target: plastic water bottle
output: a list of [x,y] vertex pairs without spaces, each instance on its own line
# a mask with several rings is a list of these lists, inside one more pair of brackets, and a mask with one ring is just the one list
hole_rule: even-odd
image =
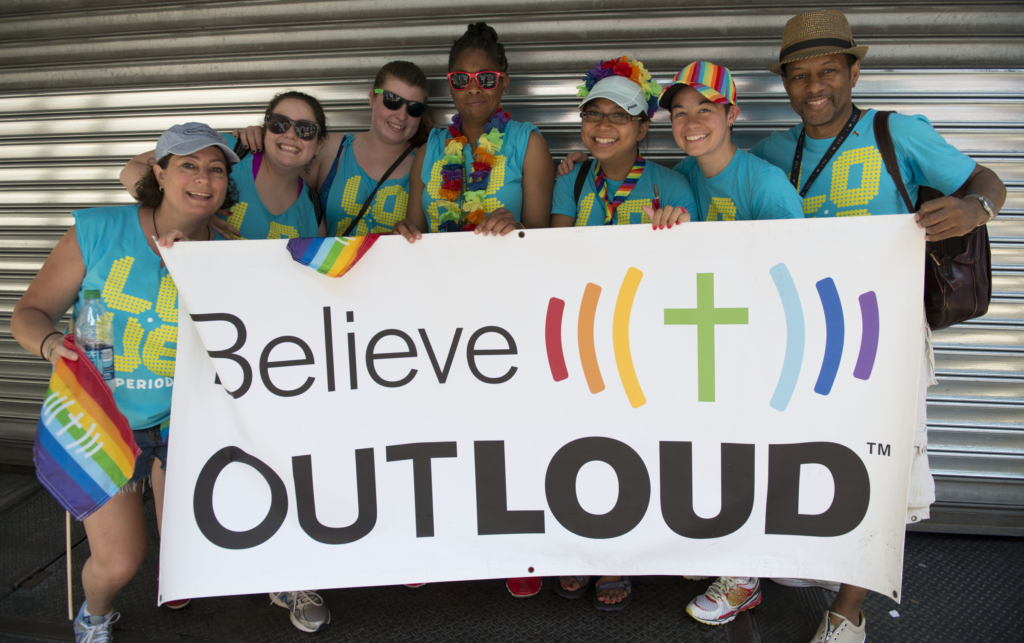
[[100,290],[85,290],[85,303],[76,319],[74,329],[76,346],[80,348],[96,367],[111,390],[115,388],[115,379],[112,318],[107,313],[99,298]]

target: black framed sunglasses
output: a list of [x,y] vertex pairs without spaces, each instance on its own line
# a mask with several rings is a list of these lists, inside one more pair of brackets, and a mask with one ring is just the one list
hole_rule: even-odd
[[448,73],[447,77],[452,88],[458,91],[467,89],[470,83],[475,80],[478,85],[481,89],[488,90],[493,89],[497,86],[499,78],[505,75],[503,72],[493,71],[465,72],[457,71]]
[[403,104],[405,104],[407,113],[410,117],[417,118],[422,116],[425,112],[427,108],[426,104],[422,102],[411,101],[381,88],[376,88],[373,93],[382,95],[382,101],[384,106],[391,111],[396,111],[400,109]]
[[285,133],[294,125],[296,135],[299,139],[307,141],[314,140],[320,132],[320,127],[318,123],[306,120],[298,120],[294,121],[282,114],[272,113],[265,116],[265,123],[268,130],[273,133],[280,135]]

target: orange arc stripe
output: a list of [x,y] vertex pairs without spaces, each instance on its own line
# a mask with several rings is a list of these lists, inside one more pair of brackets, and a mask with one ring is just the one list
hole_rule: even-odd
[[640,386],[632,360],[629,339],[629,323],[634,299],[643,274],[640,270],[630,266],[627,272],[618,295],[614,311],[612,332],[614,353],[620,378],[632,408],[638,408],[646,403],[646,399]]
[[606,389],[603,381],[597,360],[594,337],[594,328],[597,306],[601,291],[601,287],[591,283],[587,283],[581,304],[578,322],[578,342],[581,362],[583,370],[591,394],[596,394]]

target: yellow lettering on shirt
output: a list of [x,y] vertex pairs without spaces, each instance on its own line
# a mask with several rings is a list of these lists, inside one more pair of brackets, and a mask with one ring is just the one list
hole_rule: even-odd
[[149,332],[142,354],[142,361],[151,372],[164,377],[173,377],[175,368],[176,348],[167,347],[168,343],[176,343],[178,330],[177,325],[163,325]]
[[616,221],[616,225],[630,225],[633,214],[638,213],[641,215],[640,223],[650,223],[650,217],[643,211],[643,207],[652,205],[652,199],[636,199],[634,200],[626,200],[617,207],[614,214]]
[[706,218],[706,221],[735,221],[737,211],[737,207],[730,198],[724,197],[713,197],[709,206]]
[[286,238],[291,239],[299,237],[299,232],[295,227],[281,224],[271,221],[269,224],[269,231],[266,239],[279,239]]
[[[428,225],[431,232],[437,232],[440,223],[439,214],[439,202],[441,198],[439,193],[442,183],[441,170],[444,164],[443,157],[435,162],[431,169],[430,180],[425,187],[428,195],[431,199],[427,209]],[[505,167],[506,159],[505,155],[498,155],[489,177],[488,187],[485,193],[485,197],[490,197],[498,192],[505,184]],[[500,201],[493,197],[484,199],[485,212],[490,213],[506,206]]]
[[592,212],[596,195],[592,192],[583,197],[580,203],[575,225],[578,226],[585,226],[587,225]]
[[229,225],[240,231],[243,223],[248,205],[246,202],[237,202],[230,210],[231,214],[227,220],[228,225]]
[[870,212],[866,209],[858,209],[856,210],[850,210],[838,212],[836,214],[837,217],[862,216],[870,216]]
[[140,345],[144,334],[144,330],[136,318],[130,317],[127,322],[122,342],[123,355],[117,355],[116,352],[114,357],[115,371],[119,373],[132,373],[142,362],[140,355]]
[[176,305],[177,293],[176,287],[171,276],[168,274],[163,277],[160,284],[156,306],[156,311],[161,320],[168,323],[177,324],[178,318],[178,310]]
[[[386,234],[391,232],[394,225],[406,217],[409,197],[402,185],[393,184],[378,189],[372,206],[359,222],[351,234],[353,236],[364,236],[371,233]],[[347,216],[339,220],[334,231],[335,236],[342,236],[364,205],[356,202],[356,195],[362,177],[354,176],[347,181],[342,200],[342,208]],[[391,211],[386,209],[388,198],[395,197]],[[374,224],[371,230],[368,220]]]
[[[883,162],[881,155],[875,147],[869,146],[843,152],[832,162],[832,175],[830,199],[835,206],[839,208],[860,205],[867,205],[879,192],[880,175]],[[862,165],[862,178],[859,186],[855,188],[849,188],[848,184],[850,169],[858,164]]]
[[805,218],[814,218],[817,212],[825,201],[828,195],[823,194],[812,197],[805,197],[803,200],[803,211]]
[[113,262],[102,291],[102,297],[107,307],[116,310],[127,312],[131,314],[139,314],[152,308],[152,303],[146,300],[126,294],[123,289],[129,277],[131,268],[135,259],[129,255]]

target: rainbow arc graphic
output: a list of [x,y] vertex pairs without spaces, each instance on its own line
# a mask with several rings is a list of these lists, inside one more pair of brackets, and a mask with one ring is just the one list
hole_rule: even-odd
[[[781,299],[786,320],[787,336],[784,363],[770,405],[774,410],[785,411],[793,395],[802,366],[805,344],[805,328],[803,310],[797,288],[785,263],[780,263],[769,270]],[[814,388],[815,393],[825,396],[829,395],[837,377],[845,342],[845,320],[842,305],[834,280],[829,277],[816,282],[816,287],[826,322],[826,339],[823,360]],[[861,346],[853,373],[854,377],[865,381],[870,378],[877,355],[880,327],[877,297],[873,290],[859,295],[862,323]]]
[[[631,354],[629,338],[629,323],[634,301],[643,273],[634,267],[630,267],[620,287],[614,309],[612,327],[612,339],[617,371],[631,406],[636,409],[645,404],[646,400],[635,371]],[[597,307],[602,291],[601,287],[589,282],[585,288],[578,319],[577,334],[580,357],[585,379],[591,393],[596,394],[606,389],[597,357],[594,335],[594,328]],[[549,301],[545,326],[546,347],[548,360],[553,379],[557,382],[568,378],[561,339],[561,331],[565,302],[553,296]]]

